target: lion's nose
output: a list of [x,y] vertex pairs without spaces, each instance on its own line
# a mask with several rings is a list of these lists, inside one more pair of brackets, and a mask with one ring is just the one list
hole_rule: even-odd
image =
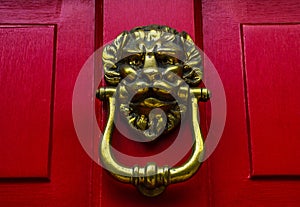
[[154,53],[147,53],[145,56],[145,60],[144,67],[142,73],[142,78],[145,80],[149,81],[153,81],[161,79],[161,74],[159,70],[158,70],[156,58]]
[[154,82],[152,81],[160,80],[161,78],[161,74],[157,68],[144,68],[142,72],[142,78],[147,81]]
[[157,64],[154,52],[150,52],[146,54],[145,57],[144,68],[152,68],[157,67]]

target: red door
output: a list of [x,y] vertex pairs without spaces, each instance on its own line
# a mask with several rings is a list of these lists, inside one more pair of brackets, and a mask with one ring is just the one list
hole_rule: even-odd
[[[299,111],[297,107],[300,101],[298,93],[299,81],[297,74],[299,67],[299,14],[300,6],[297,1],[216,1],[212,0],[202,1],[182,0],[170,1],[95,1],[56,1],[5,1],[0,4],[1,67],[0,74],[2,94],[1,99],[0,182],[0,206],[176,206],[190,205],[197,206],[299,206],[300,202],[299,164],[298,135]],[[75,82],[81,67],[94,50],[94,32],[97,46],[113,39],[121,32],[137,26],[148,24],[163,24],[189,33],[199,46],[203,45],[205,52],[214,64],[223,82],[227,99],[227,115],[226,124],[222,138],[215,152],[201,167],[196,176],[184,183],[169,186],[163,195],[153,198],[144,197],[134,187],[117,182],[102,169],[94,164],[79,144],[73,125],[72,116],[72,95]]]
[[74,84],[81,67],[90,54],[94,51],[94,5],[92,1],[12,1],[8,0],[0,2],[0,63],[1,96],[0,119],[1,126],[0,139],[0,206],[6,207],[13,206],[66,206],[92,206],[91,187],[91,176],[92,162],[81,148],[74,130],[72,119],[72,96]]
[[[297,90],[299,86],[298,69],[299,71],[300,7],[299,1],[220,1],[208,0],[201,3],[197,1],[104,1],[103,7],[103,42],[106,43],[114,38],[121,32],[137,26],[152,24],[161,24],[173,27],[180,31],[185,30],[193,37],[200,46],[202,39],[205,52],[214,64],[224,84],[227,102],[227,116],[225,128],[219,145],[212,156],[204,163],[195,177],[185,183],[169,186],[165,193],[155,198],[148,198],[141,195],[132,186],[120,184],[103,171],[99,181],[100,193],[100,206],[181,206],[185,205],[196,206],[299,206],[300,185],[299,180],[300,173],[299,132],[299,111],[298,107],[300,100]],[[125,151],[128,145],[122,146]]]

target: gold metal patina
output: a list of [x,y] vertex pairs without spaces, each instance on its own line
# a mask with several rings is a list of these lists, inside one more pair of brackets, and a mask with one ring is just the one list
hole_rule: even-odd
[[[103,165],[121,182],[132,183],[146,196],[156,196],[163,192],[167,185],[187,180],[196,172],[200,165],[199,159],[203,151],[203,141],[199,125],[198,114],[198,101],[208,101],[210,95],[206,88],[197,88],[202,80],[202,60],[199,52],[189,35],[184,32],[180,33],[168,26],[150,25],[151,26],[138,27],[128,32],[123,32],[109,45],[104,48],[102,58],[105,75],[105,79],[109,86],[98,89],[97,97],[103,101],[108,100],[109,104],[109,116],[100,147],[100,154]],[[116,108],[120,108],[121,114],[132,129],[137,131],[141,140],[146,141],[151,141],[172,130],[180,123],[182,114],[189,114],[191,118],[192,134],[194,141],[192,155],[186,163],[178,167],[158,166],[150,160],[145,167],[136,166],[130,167],[121,166],[113,157],[110,150],[110,144],[113,132]],[[165,112],[165,120],[162,114],[153,112],[157,107]],[[173,97],[175,92],[177,97]]]

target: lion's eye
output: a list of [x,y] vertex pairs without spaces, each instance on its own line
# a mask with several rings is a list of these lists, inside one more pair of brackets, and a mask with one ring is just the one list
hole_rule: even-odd
[[142,64],[142,61],[140,60],[132,60],[128,63],[131,65],[133,65],[137,66]]
[[161,64],[164,66],[171,65],[175,65],[176,63],[175,57],[174,59],[173,57],[166,55],[160,55],[162,56],[158,57],[158,60],[160,63]]
[[130,57],[128,62],[129,64],[129,65],[137,67],[141,67],[143,64],[143,58],[139,56],[132,56],[134,57]]
[[171,64],[172,62],[173,61],[168,58],[163,58],[161,62],[163,62],[161,63],[166,65],[167,64]]

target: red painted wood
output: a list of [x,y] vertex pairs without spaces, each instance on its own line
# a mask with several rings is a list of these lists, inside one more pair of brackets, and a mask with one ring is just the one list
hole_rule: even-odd
[[[0,6],[1,14],[0,18],[1,22],[10,23],[14,22],[19,23],[23,22],[26,23],[36,23],[47,22],[51,19],[58,18],[61,12],[62,0],[51,0],[53,1],[45,0],[39,0],[38,2],[33,0],[28,1],[20,0],[14,0],[16,1],[8,0],[2,0]],[[32,20],[36,19],[36,22],[32,21]]]
[[[55,24],[55,70],[53,108],[53,124],[50,131],[51,142],[50,147],[51,156],[49,181],[5,179],[0,179],[0,206],[139,206],[158,205],[173,206],[194,205],[211,206],[299,206],[299,196],[300,192],[299,177],[275,177],[249,179],[251,170],[248,132],[252,130],[250,125],[251,109],[247,113],[247,88],[245,83],[247,62],[243,58],[244,52],[243,41],[242,25],[257,24],[264,24],[289,25],[300,22],[299,14],[300,6],[298,1],[249,1],[226,1],[204,0],[202,5],[203,15],[203,25],[204,49],[215,65],[219,72],[226,90],[228,110],[227,122],[223,136],[217,149],[213,155],[201,168],[196,177],[185,183],[172,186],[160,197],[150,199],[142,196],[132,187],[118,183],[98,167],[94,166],[82,149],[76,137],[72,122],[71,109],[71,103],[73,87],[80,68],[88,56],[92,53],[94,44],[93,37],[94,33],[93,22],[94,14],[93,1],[64,1],[43,1],[39,4],[32,1],[23,1],[17,5],[14,1],[1,1],[0,24]],[[111,40],[120,32],[135,26],[152,23],[167,24],[178,29],[193,33],[194,14],[192,1],[172,1],[136,2],[124,1],[120,3],[127,5],[120,8],[119,2],[104,1],[104,19],[110,22],[104,26],[107,35],[105,41]],[[98,2],[97,11],[101,11],[102,5]],[[137,19],[136,11],[142,11]],[[110,13],[105,8],[112,8]],[[251,106],[251,95],[248,100]],[[42,10],[39,14],[39,5]]]
[[[91,192],[92,167],[93,163],[84,151],[78,141],[74,128],[72,118],[72,100],[73,88],[78,74],[82,66],[86,60],[94,51],[94,2],[89,0],[79,1],[63,0],[65,1],[40,1],[18,1],[22,5],[16,6],[16,1],[5,1],[6,7],[0,10],[0,24],[11,25],[29,24],[54,25],[55,34],[53,39],[55,52],[53,61],[55,74],[52,78],[53,82],[52,107],[52,125],[47,130],[47,137],[51,136],[50,143],[50,159],[49,180],[29,179],[0,179],[0,206],[7,206],[11,207],[20,206],[25,207],[56,206],[71,207],[92,206],[92,202],[93,196]],[[44,40],[47,36],[43,37],[38,33],[30,33],[22,38],[25,40]],[[42,62],[47,60],[52,57],[45,57],[47,53],[40,53],[36,62]],[[15,76],[19,84],[23,84],[20,75],[16,75],[11,78],[11,82]],[[48,70],[48,66],[38,68],[44,75]],[[34,114],[37,113],[33,107],[28,107],[27,110]],[[34,51],[28,49],[28,56],[35,55]],[[41,83],[36,90],[42,90],[44,83]],[[45,43],[39,42],[41,46],[36,46],[36,48],[43,48]],[[23,97],[13,97],[21,103]],[[41,147],[33,143],[33,149]],[[23,70],[16,67],[15,73]],[[18,61],[25,57],[19,57]],[[2,0],[0,6],[4,5]],[[9,63],[9,59],[4,61]],[[43,93],[38,95],[40,98]],[[13,47],[17,48],[18,44]],[[51,44],[50,48],[54,48]],[[23,75],[31,75],[27,73]],[[25,43],[20,46],[25,46]]]
[[50,115],[52,79],[53,59],[54,45],[53,41],[54,37],[54,26],[7,26],[5,27],[0,27],[0,39],[1,67],[0,76],[2,96],[1,97],[1,112],[0,123],[1,127],[0,138],[0,177],[48,177],[49,145],[50,141],[49,132],[51,119]]
[[300,143],[299,135],[300,129],[298,125],[300,122],[300,111],[298,106],[300,105],[300,95],[297,91],[300,86],[298,75],[300,67],[299,61],[300,47],[300,24],[290,25],[243,25],[244,48],[248,101],[252,166],[252,176],[283,175],[300,175],[300,152],[298,147]]
[[126,30],[130,30],[135,27],[140,26],[154,24],[168,25],[169,26],[175,28],[179,31],[185,31],[191,35],[194,40],[194,22],[193,1],[191,0],[186,1],[182,0],[169,0],[161,1],[157,0],[151,1],[138,1],[132,0],[114,1],[104,0],[103,11],[104,18],[103,21],[104,22],[103,29],[103,40],[104,44],[114,39],[118,35],[122,32]]
[[[192,0],[160,1],[133,1],[129,0],[121,1],[105,1],[103,5],[103,26],[104,30],[103,37],[103,42],[106,43],[115,38],[120,33],[125,30],[129,30],[135,27],[143,25],[155,24],[168,25],[180,31],[187,31],[193,38],[197,35],[197,41],[201,42],[200,34],[195,34],[194,17],[194,3]],[[209,206],[208,186],[209,180],[207,179],[208,169],[206,162],[201,168],[197,175],[190,180],[182,184],[170,185],[166,191],[158,197],[154,198],[148,198],[142,195],[131,185],[120,183],[114,179],[103,169],[102,176],[99,181],[101,186],[100,206],[151,206],[155,205],[160,206],[179,206],[200,204],[204,206]],[[154,154],[162,151],[169,146],[170,142],[176,138],[175,134],[153,144],[136,144],[125,138],[116,130],[113,139],[113,145],[122,152],[139,156],[144,155]],[[116,157],[125,164],[132,165],[132,164],[120,157]],[[162,160],[147,160],[154,161],[168,165]],[[186,136],[187,142],[190,137],[190,133],[186,132]],[[106,119],[103,119],[102,125],[105,125]]]
[[[211,167],[210,175],[211,185],[211,206],[299,206],[300,202],[299,198],[300,188],[299,177],[291,176],[277,177],[273,168],[274,175],[254,179],[250,179],[251,166],[250,161],[250,145],[248,133],[252,135],[254,116],[258,121],[265,118],[258,113],[259,108],[253,108],[262,103],[270,104],[265,110],[271,114],[279,111],[270,112],[270,108],[276,108],[276,103],[272,102],[272,98],[279,94],[291,93],[290,85],[296,86],[295,77],[286,71],[293,72],[291,68],[283,68],[273,73],[281,73],[282,75],[272,73],[272,77],[280,77],[280,80],[273,81],[269,76],[265,77],[265,72],[269,73],[271,68],[277,69],[277,66],[264,67],[264,71],[258,71],[258,66],[265,65],[264,59],[269,60],[277,54],[269,50],[278,46],[276,38],[267,40],[266,52],[257,51],[261,45],[250,44],[246,41],[246,60],[243,59],[243,42],[242,25],[255,24],[259,25],[272,24],[280,25],[278,29],[282,30],[282,35],[286,34],[287,25],[300,22],[299,10],[300,6],[299,1],[283,1],[278,0],[266,1],[228,1],[206,0],[202,3],[203,20],[204,50],[216,67],[224,84],[227,100],[227,116],[225,130],[216,151],[208,161]],[[295,60],[297,53],[291,54],[288,47],[297,43],[282,43],[279,49],[288,55],[281,59],[281,65],[288,65]],[[255,94],[259,95],[270,92],[267,102],[262,99],[258,103],[253,100]],[[256,154],[256,161],[262,159],[266,165],[265,169],[270,169],[274,163],[263,158],[260,154]],[[284,143],[283,139],[288,139],[278,134],[274,136],[265,136],[263,140],[279,140]],[[256,144],[261,145],[261,153],[264,149],[264,154],[273,151],[269,148],[262,149],[266,142],[255,140]],[[267,37],[275,37],[267,32],[259,31],[261,39],[265,41]],[[261,123],[261,126],[256,126],[258,132],[265,133],[265,123]],[[278,33],[277,37],[282,40],[298,40],[290,36],[282,37]],[[245,95],[250,93],[249,106],[249,117],[247,115],[247,100]],[[299,120],[293,115],[286,113],[285,117],[295,117],[287,123]],[[250,91],[247,91],[245,81],[251,81]],[[267,91],[261,92],[263,86],[279,90],[264,89]],[[288,162],[293,163],[296,158],[292,158]],[[288,100],[295,100],[296,94]],[[284,109],[291,113],[293,109]],[[287,127],[295,129],[292,124]],[[279,106],[285,105],[284,100]],[[293,166],[293,169],[298,169],[298,166]],[[256,58],[249,61],[249,57]],[[291,107],[294,103],[287,103]],[[250,49],[253,53],[247,54]],[[248,129],[249,118],[251,122]],[[254,50],[260,53],[254,54]],[[247,64],[251,66],[251,72]],[[258,39],[254,37],[250,40]],[[283,86],[278,89],[278,85]],[[296,133],[295,131],[288,134]]]

